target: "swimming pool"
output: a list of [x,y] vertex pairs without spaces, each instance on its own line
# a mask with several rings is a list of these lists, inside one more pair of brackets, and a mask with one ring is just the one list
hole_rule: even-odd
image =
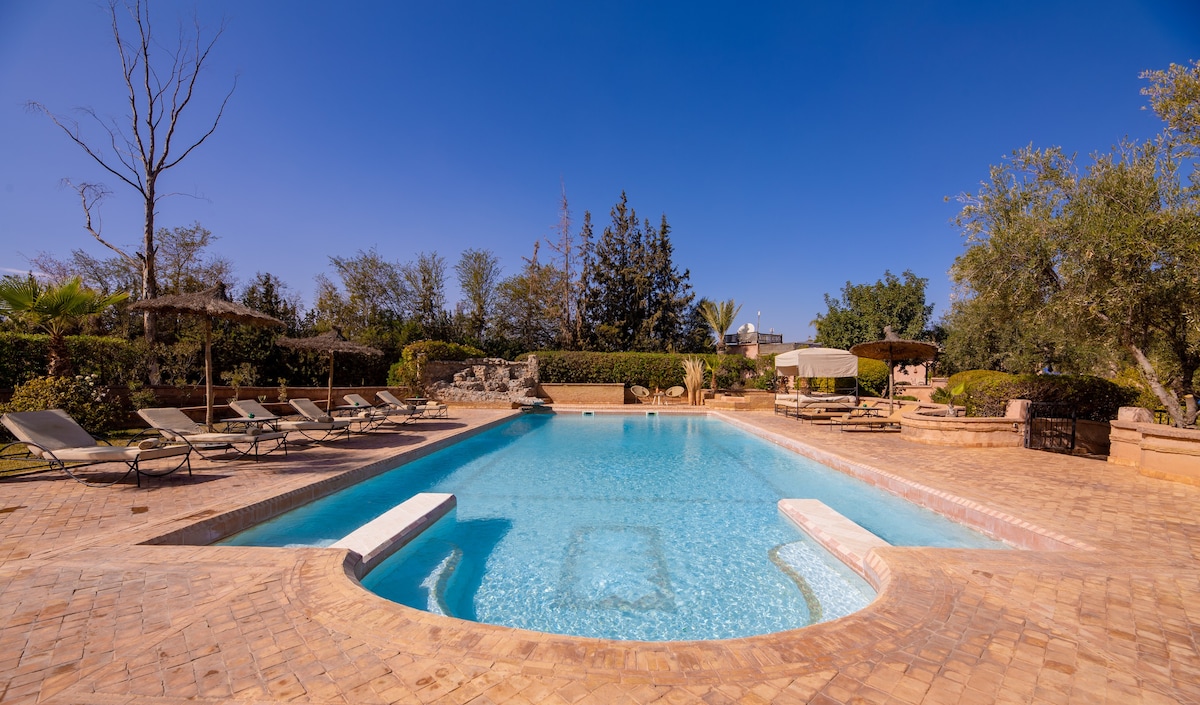
[[459,507],[363,579],[365,587],[397,602],[466,619],[556,633],[643,640],[716,639],[775,632],[842,616],[865,606],[875,596],[868,585],[783,518],[775,507],[780,498],[816,498],[892,544],[996,548],[1002,545],[946,519],[716,420],[703,416],[529,415],[485,432],[223,541],[235,545],[329,545],[418,492],[454,492]]

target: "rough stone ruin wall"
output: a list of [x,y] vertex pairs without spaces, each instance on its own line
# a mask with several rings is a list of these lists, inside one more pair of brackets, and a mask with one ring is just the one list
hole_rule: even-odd
[[428,395],[445,402],[478,403],[508,402],[519,405],[530,405],[539,401],[536,394],[538,384],[537,359],[532,355],[523,362],[510,362],[497,358],[477,358],[459,362],[435,361],[426,363],[422,371],[423,385]]

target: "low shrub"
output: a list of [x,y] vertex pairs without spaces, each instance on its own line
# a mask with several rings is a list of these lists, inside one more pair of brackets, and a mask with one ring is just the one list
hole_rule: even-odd
[[886,362],[861,357],[858,362],[858,373],[857,384],[860,396],[868,396],[883,397],[887,395],[888,391],[889,368]]
[[78,375],[74,377],[37,377],[17,386],[9,403],[3,406],[3,412],[17,412],[62,409],[91,434],[100,434],[118,428],[125,415],[122,402],[106,388],[98,385],[96,375]]
[[409,344],[403,349],[400,360],[393,364],[388,371],[387,382],[388,386],[401,386],[418,387],[418,366],[423,361],[460,361],[469,359],[486,357],[486,353],[478,348],[443,341],[425,340]]
[[964,403],[968,416],[991,417],[1003,416],[1008,401],[1012,399],[1027,399],[1034,402],[1064,403],[1077,409],[1078,418],[1104,422],[1115,418],[1119,407],[1129,405],[1138,397],[1135,391],[1111,381],[1092,376],[1042,375],[1008,375],[1000,374],[976,379],[966,387]]

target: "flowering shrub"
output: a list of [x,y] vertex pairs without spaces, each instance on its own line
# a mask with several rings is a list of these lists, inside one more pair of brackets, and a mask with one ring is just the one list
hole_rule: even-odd
[[110,394],[107,388],[98,385],[96,375],[77,375],[73,377],[37,377],[17,386],[9,403],[3,407],[3,412],[16,412],[55,409],[62,409],[90,433],[99,434],[117,427],[125,415],[120,399]]

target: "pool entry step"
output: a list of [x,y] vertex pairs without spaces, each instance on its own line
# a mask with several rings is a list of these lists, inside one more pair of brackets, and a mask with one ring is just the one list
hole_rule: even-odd
[[867,555],[873,548],[890,546],[888,543],[818,500],[812,499],[783,499],[778,502],[779,510],[807,534],[863,578],[868,576]]
[[361,562],[357,569],[358,577],[364,576],[456,506],[456,499],[453,494],[441,493],[419,493],[363,526],[332,545],[332,547],[348,549],[360,556]]

